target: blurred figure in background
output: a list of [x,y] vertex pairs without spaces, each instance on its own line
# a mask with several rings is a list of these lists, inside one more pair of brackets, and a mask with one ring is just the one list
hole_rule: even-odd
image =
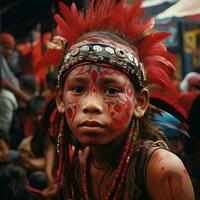
[[19,82],[15,75],[11,69],[8,64],[7,59],[12,55],[15,48],[16,44],[14,37],[11,34],[7,33],[0,33],[0,37],[1,53],[2,58],[1,67],[2,79],[6,79],[7,80],[13,85],[18,88],[19,88]]
[[[3,129],[8,135],[10,132],[10,130],[12,125],[14,114],[17,108],[18,108],[18,104],[17,100],[15,96],[11,91],[4,88],[0,85],[0,119],[0,125],[1,129]],[[0,75],[1,76],[1,73]],[[0,78],[1,80],[1,77]]]
[[0,115],[0,125],[1,129],[2,129],[9,134],[13,119],[14,113],[18,106],[17,100],[12,90],[9,90],[9,86],[15,86],[18,90],[19,88],[19,82],[17,78],[16,78],[14,74],[9,67],[6,60],[7,57],[12,54],[13,50],[15,47],[15,41],[13,37],[10,34],[6,33],[0,33],[0,108],[1,106]]
[[10,138],[9,134],[7,134],[4,130],[0,129],[0,162],[7,162],[7,161],[11,162],[19,160],[19,155],[18,151],[10,149]]
[[24,92],[20,89],[19,81],[9,66],[7,60],[12,54],[15,48],[16,43],[14,38],[11,34],[7,33],[0,33],[0,59],[1,81],[1,85],[5,88],[11,91],[19,98],[26,102],[28,101],[30,97]]
[[[18,99],[18,108],[15,112],[15,113],[12,124],[10,133],[11,137],[11,144],[14,149],[17,149],[19,145],[23,138],[29,135],[32,135],[33,131],[33,124],[31,118],[28,113],[27,108],[28,103],[29,101],[26,102],[21,99]],[[19,78],[20,84],[20,88],[29,96],[37,95],[38,90],[38,86],[36,80],[36,79],[33,75],[27,74],[23,75],[22,74]]]
[[199,132],[200,126],[199,120],[200,112],[200,74],[197,72],[189,72],[182,81],[180,85],[181,93],[180,91],[179,100],[180,102],[187,112],[188,116],[189,133],[191,137],[191,139],[186,142],[185,150],[189,166],[189,170],[192,178],[195,191],[196,195],[196,198],[199,199],[200,197],[200,174],[199,170],[200,166],[200,136]]
[[29,102],[28,103],[28,107],[27,107],[32,123],[32,133],[24,139],[22,141],[20,145],[19,144],[20,157],[22,161],[23,165],[28,173],[28,177],[32,186],[37,188],[42,189],[46,187],[44,169],[44,148],[42,140],[43,140],[41,132],[41,129],[39,125],[40,120],[43,107],[45,102],[45,98],[41,96],[33,96]]
[[48,73],[47,71],[46,78],[47,89],[42,92],[42,95],[46,97],[47,97],[53,94],[53,92],[54,94],[56,89],[57,83],[57,75],[55,71],[49,71]]
[[200,74],[196,72],[191,72],[187,74],[181,82],[179,88],[180,88],[180,92],[188,92],[196,90],[199,91],[200,89]]
[[3,200],[40,200],[41,198],[35,194],[29,191],[27,186],[28,184],[27,180],[26,173],[20,166],[14,163],[4,162],[5,163],[0,163],[0,186],[1,184],[0,191],[0,199]]
[[24,139],[19,146],[20,155],[23,165],[28,173],[28,179],[32,187],[38,189],[43,190],[48,186],[52,188],[53,187],[55,192],[54,182],[55,184],[55,179],[53,174],[54,158],[55,150],[55,146],[51,140],[48,133],[44,133],[41,127],[40,123],[42,111],[45,103],[45,97],[41,96],[33,96],[28,104],[28,108],[31,118],[33,122],[33,131],[32,136],[29,136]]

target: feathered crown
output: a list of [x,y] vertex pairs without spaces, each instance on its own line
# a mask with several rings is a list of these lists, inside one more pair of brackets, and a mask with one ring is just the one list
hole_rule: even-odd
[[[95,62],[114,66],[121,70],[125,67],[125,71],[133,75],[133,79],[137,79],[136,83],[140,86],[139,88],[143,87],[144,79],[152,89],[150,93],[153,104],[168,111],[178,117],[185,116],[185,112],[179,105],[177,101],[178,94],[172,84],[171,76],[175,70],[174,63],[174,56],[167,52],[166,48],[162,42],[170,33],[164,33],[153,31],[154,23],[154,18],[142,19],[143,10],[141,7],[142,0],[138,0],[129,9],[126,4],[126,0],[97,0],[91,0],[88,8],[85,13],[78,11],[76,5],[73,3],[70,8],[61,2],[59,3],[60,13],[54,16],[58,26],[56,31],[57,35],[54,39],[51,46],[35,71],[38,71],[50,64],[58,65],[58,79],[68,70],[80,63],[87,62]],[[50,119],[52,127],[50,130],[53,135],[59,133],[59,122],[61,122],[61,116],[57,112],[54,96],[49,102],[46,113],[51,115]],[[101,38],[89,37],[82,40],[80,36],[93,32],[103,32],[113,33],[127,42],[127,46],[110,39],[109,41],[105,38]],[[58,141],[58,151],[60,148],[59,158],[58,181],[58,189],[61,180],[63,157],[63,153],[60,147],[62,143]],[[145,79],[144,71],[145,69],[147,81]],[[60,84],[60,79],[57,83]]]
[[66,57],[67,48],[75,44],[76,44],[81,35],[91,32],[100,31],[110,32],[119,36],[129,43],[136,50],[139,61],[144,66],[147,76],[147,83],[153,88],[157,88],[150,93],[152,99],[158,104],[163,105],[162,102],[171,108],[176,110],[180,114],[185,117],[185,111],[177,104],[177,93],[175,89],[172,85],[171,75],[172,75],[175,69],[174,64],[174,56],[167,52],[165,45],[161,42],[170,34],[165,32],[156,32],[153,30],[154,24],[154,18],[142,19],[142,15],[144,11],[141,7],[142,0],[137,0],[129,9],[125,0],[115,1],[117,0],[91,0],[88,8],[85,13],[78,11],[76,6],[73,2],[70,8],[61,2],[59,3],[60,13],[55,15],[55,20],[58,24],[56,31],[58,37],[54,39],[52,48],[50,48],[38,66],[41,66],[35,70],[40,70],[42,66],[53,64],[57,65]]

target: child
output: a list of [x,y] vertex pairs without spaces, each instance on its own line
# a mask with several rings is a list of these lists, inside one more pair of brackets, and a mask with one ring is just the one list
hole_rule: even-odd
[[[59,155],[58,184],[60,199],[140,199],[152,199],[156,200],[179,199],[194,200],[192,184],[184,166],[179,158],[168,150],[162,135],[156,127],[151,125],[151,115],[156,109],[149,103],[149,99],[154,93],[150,93],[149,86],[157,91],[167,91],[156,96],[166,101],[170,98],[163,98],[170,92],[174,94],[169,77],[173,70],[173,59],[161,42],[168,34],[153,32],[153,19],[141,21],[140,17],[143,11],[140,7],[142,1],[137,1],[129,10],[124,1],[117,1],[96,0],[91,2],[86,14],[77,11],[76,7],[73,3],[71,9],[67,8],[64,4],[60,3],[62,17],[58,15],[54,16],[58,24],[57,35],[53,42],[52,46],[41,64],[55,64],[60,62],[58,73],[58,82],[56,98],[57,108],[52,113],[51,117],[54,134],[58,134],[58,151]],[[71,145],[75,152],[70,156]]]

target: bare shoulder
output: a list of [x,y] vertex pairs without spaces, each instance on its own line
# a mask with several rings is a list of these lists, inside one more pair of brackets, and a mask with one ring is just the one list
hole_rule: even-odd
[[164,149],[157,149],[152,155],[150,159],[147,167],[146,176],[146,183],[148,192],[152,199],[157,200],[194,200],[194,194],[192,184],[189,176],[185,167],[180,159],[174,154]]

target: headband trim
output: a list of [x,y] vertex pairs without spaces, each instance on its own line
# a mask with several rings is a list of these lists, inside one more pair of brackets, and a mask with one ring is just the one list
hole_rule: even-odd
[[126,50],[101,41],[102,42],[81,42],[75,45],[73,49],[72,47],[65,56],[60,71],[59,69],[58,78],[58,87],[60,84],[60,80],[65,71],[71,70],[74,66],[81,65],[79,64],[84,63],[107,64],[117,68],[119,70],[124,72],[130,76],[131,80],[135,83],[137,88],[142,88],[144,87],[144,83],[146,80],[146,78],[143,63],[139,62],[135,55],[134,55],[130,52]]

